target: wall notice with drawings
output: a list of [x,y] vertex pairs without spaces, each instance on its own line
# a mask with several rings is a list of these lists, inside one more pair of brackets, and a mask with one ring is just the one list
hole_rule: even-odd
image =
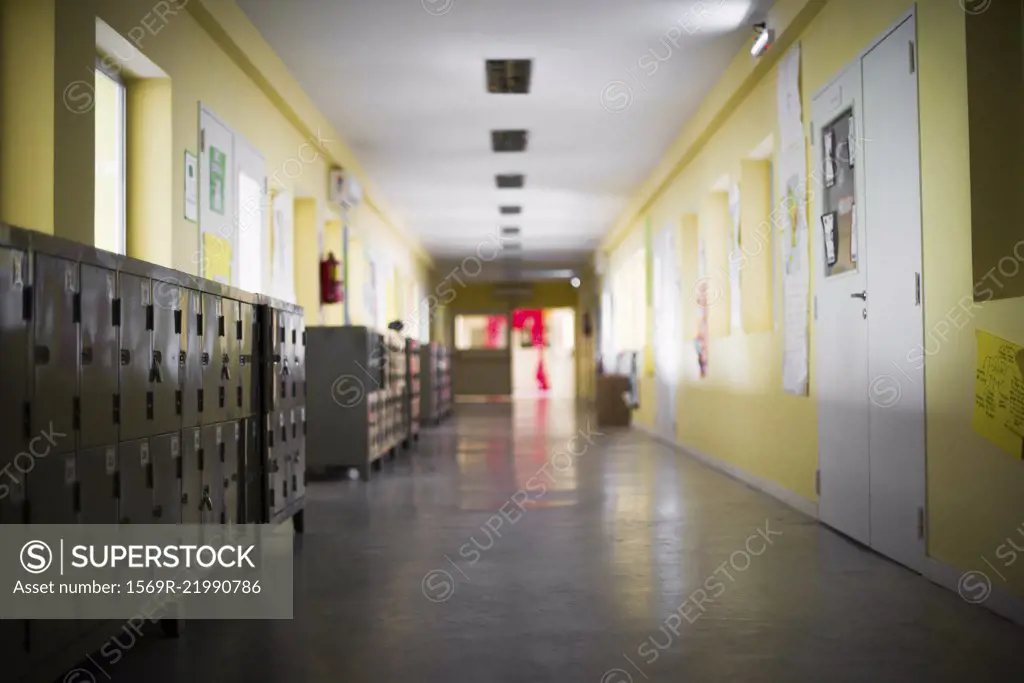
[[979,434],[1018,458],[1022,457],[1022,446],[1024,442],[1024,347],[979,329],[976,333],[977,347],[977,359],[975,393],[975,403],[971,427]]

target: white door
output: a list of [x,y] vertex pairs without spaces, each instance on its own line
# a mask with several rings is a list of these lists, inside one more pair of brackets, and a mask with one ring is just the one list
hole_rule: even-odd
[[[914,18],[910,17],[879,41],[815,99],[812,108],[814,157],[819,181],[812,189],[816,301],[815,350],[819,415],[820,513],[822,521],[910,568],[918,568],[926,553],[924,534],[925,482],[925,409],[923,353],[923,324],[921,282],[922,263],[918,109]],[[831,240],[821,217],[830,215],[836,238]]]
[[[862,122],[861,91],[861,68],[859,60],[814,99],[812,106],[812,133],[813,165],[807,188],[813,202],[808,224],[811,236],[815,299],[814,347],[818,413],[820,488],[819,515],[822,522],[867,545],[870,541],[869,382],[868,362],[867,291],[865,248],[866,232],[856,222],[863,206],[863,164],[858,163],[856,141],[851,168],[848,137],[850,121]],[[822,216],[831,215],[831,224],[823,224]],[[829,240],[827,245],[824,232],[830,225]]]
[[254,293],[269,294],[270,251],[268,221],[269,206],[266,194],[265,163],[263,157],[256,149],[236,135],[235,140],[236,162],[238,227],[233,253],[233,285]]
[[681,287],[675,227],[669,224],[655,235],[653,256],[654,332],[653,346],[655,363],[656,391],[656,429],[659,435],[672,441],[676,441],[676,408],[679,379],[681,343]]
[[922,347],[924,335],[920,281],[922,254],[918,112],[915,23],[912,16],[863,58],[865,136],[871,140],[864,145],[866,212],[862,212],[870,233],[867,245],[869,308],[868,325],[870,378],[871,547],[907,566],[917,567],[925,556],[924,517],[926,486],[925,459],[925,406],[923,353],[911,354]]
[[234,133],[208,111],[200,107],[200,185],[199,189],[200,211],[199,217],[200,235],[200,276],[222,280],[224,284],[231,284],[232,276],[230,272],[226,273],[215,267],[225,256],[230,260],[231,253],[206,253],[202,233],[209,233],[227,241],[229,250],[234,241],[236,220],[234,164]]

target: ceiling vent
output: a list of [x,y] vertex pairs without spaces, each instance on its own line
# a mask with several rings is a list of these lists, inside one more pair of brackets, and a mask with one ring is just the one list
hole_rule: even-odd
[[520,214],[522,210],[520,206],[502,206],[499,208],[501,215],[511,215]]
[[530,89],[532,66],[532,60],[523,60],[486,60],[485,66],[488,92],[492,94],[528,94]]
[[520,174],[500,174],[495,176],[496,186],[501,189],[519,189],[524,187],[525,181],[524,175]]
[[528,131],[524,130],[493,130],[491,134],[492,150],[499,153],[504,152],[526,152],[528,137]]

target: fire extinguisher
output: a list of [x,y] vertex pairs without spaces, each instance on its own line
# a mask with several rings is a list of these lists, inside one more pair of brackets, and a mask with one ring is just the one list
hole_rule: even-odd
[[342,301],[343,297],[343,290],[340,272],[340,263],[334,256],[333,252],[329,252],[326,259],[322,260],[320,264],[320,277],[321,303],[327,304],[338,303]]

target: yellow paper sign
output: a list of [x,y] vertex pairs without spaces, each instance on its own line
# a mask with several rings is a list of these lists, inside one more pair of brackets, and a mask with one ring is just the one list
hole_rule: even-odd
[[1021,457],[1024,429],[1024,347],[979,329],[976,333],[977,347],[977,358],[975,400],[972,427],[976,432],[1016,457]]
[[231,284],[231,264],[232,258],[230,242],[212,233],[203,232],[203,255],[202,262],[203,268],[202,277],[224,284]]

